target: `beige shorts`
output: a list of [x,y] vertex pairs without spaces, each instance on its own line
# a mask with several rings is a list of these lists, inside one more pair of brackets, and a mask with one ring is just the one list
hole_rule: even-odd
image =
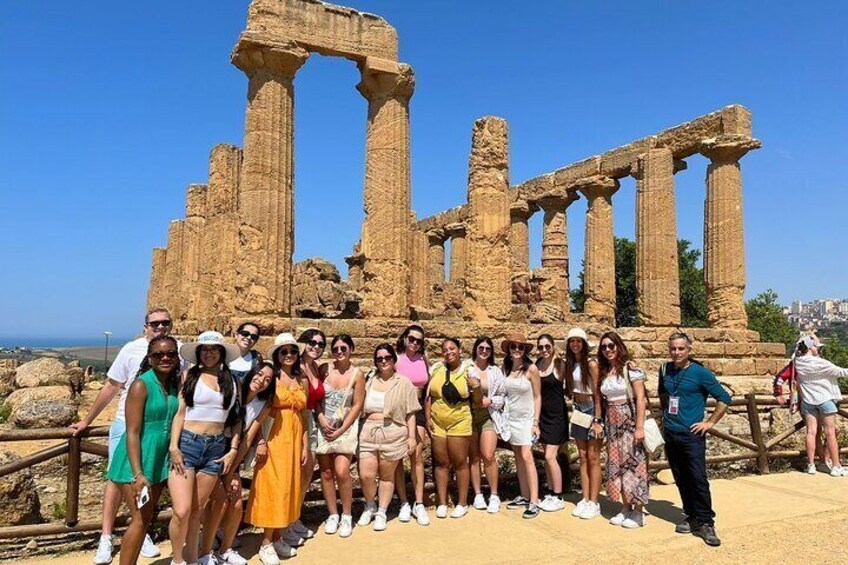
[[358,454],[359,458],[379,456],[383,460],[399,460],[404,458],[408,453],[407,442],[408,432],[406,426],[399,425],[389,420],[380,421],[370,420],[365,420],[360,431]]

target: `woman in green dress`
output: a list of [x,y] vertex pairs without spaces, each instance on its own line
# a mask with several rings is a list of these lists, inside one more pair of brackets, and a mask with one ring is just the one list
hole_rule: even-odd
[[126,431],[120,440],[107,473],[107,478],[120,486],[124,500],[130,509],[132,521],[124,534],[121,544],[120,565],[136,564],[145,534],[154,514],[156,505],[168,476],[170,464],[169,445],[171,424],[178,407],[179,371],[180,363],[176,340],[170,336],[153,337],[148,346],[148,352],[140,367],[138,376],[130,387],[126,404]]

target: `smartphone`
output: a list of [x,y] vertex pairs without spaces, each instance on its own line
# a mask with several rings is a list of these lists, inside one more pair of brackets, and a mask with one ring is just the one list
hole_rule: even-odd
[[148,503],[150,499],[149,491],[147,486],[145,485],[142,489],[137,498],[137,508],[140,509]]

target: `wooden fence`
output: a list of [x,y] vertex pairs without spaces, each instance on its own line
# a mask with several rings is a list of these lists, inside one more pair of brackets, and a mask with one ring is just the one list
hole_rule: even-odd
[[[14,442],[44,440],[63,440],[58,444],[0,466],[0,478],[30,467],[67,454],[66,495],[66,512],[64,521],[30,525],[0,527],[0,540],[99,531],[101,520],[79,521],[79,504],[81,457],[83,452],[107,458],[107,446],[86,439],[108,437],[108,427],[87,428],[83,433],[76,437],[66,428],[0,431],[0,442]],[[780,458],[799,458],[807,456],[805,450],[778,449],[778,445],[805,427],[803,419],[767,442],[762,432],[759,417],[759,407],[778,406],[778,402],[773,398],[757,397],[752,393],[732,400],[730,407],[745,406],[750,430],[750,441],[713,428],[708,433],[716,438],[741,447],[743,451],[706,457],[707,465],[747,460],[756,460],[759,473],[770,473],[769,460]],[[666,460],[651,460],[648,467],[653,471],[669,468]],[[848,411],[845,406],[848,401],[848,397],[844,397],[838,409],[838,415],[848,420]],[[172,515],[169,510],[157,513],[155,521],[167,521]],[[566,469],[566,485],[572,468],[577,462],[573,455]],[[121,527],[127,524],[127,517],[119,517],[115,527]],[[848,448],[841,448],[840,454],[848,454]],[[710,400],[707,407],[715,407],[715,401]],[[659,409],[655,409],[654,417],[660,416]],[[541,453],[536,453],[537,458],[541,457]]]

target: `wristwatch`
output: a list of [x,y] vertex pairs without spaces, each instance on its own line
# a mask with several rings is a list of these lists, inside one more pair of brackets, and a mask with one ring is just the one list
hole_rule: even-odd
[[593,423],[600,424],[604,423],[602,422],[604,421],[600,418],[593,418]]

